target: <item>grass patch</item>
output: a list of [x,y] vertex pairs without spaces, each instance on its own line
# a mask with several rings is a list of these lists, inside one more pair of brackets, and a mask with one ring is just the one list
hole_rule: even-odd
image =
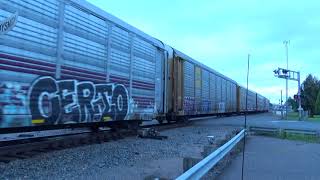
[[[297,112],[289,112],[288,115],[288,120],[299,120],[299,113]],[[312,117],[307,117],[309,118],[305,121],[316,122],[320,122],[320,115],[315,115]]]
[[297,112],[289,112],[288,115],[288,120],[299,120],[299,113]]
[[316,122],[320,122],[320,115],[313,115],[315,116],[311,118],[310,116],[308,119],[308,121]]
[[318,135],[314,134],[305,134],[292,132],[278,131],[269,132],[267,131],[256,131],[255,133],[256,135],[272,137],[284,139],[298,141],[300,141],[312,143],[320,143],[320,138]]
[[319,137],[316,135],[295,133],[286,133],[288,132],[284,133],[284,137],[281,138],[285,139],[299,141],[301,141],[313,143],[319,143],[320,141]]

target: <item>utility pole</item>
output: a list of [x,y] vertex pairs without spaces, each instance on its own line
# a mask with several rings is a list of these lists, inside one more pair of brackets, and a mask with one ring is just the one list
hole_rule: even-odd
[[[288,120],[288,114],[287,116],[288,112],[288,102],[287,104],[288,98],[288,80],[286,77],[286,100],[285,98],[286,102],[285,100],[286,114],[286,120]],[[288,66],[288,44],[291,42],[286,40],[282,43],[284,43],[286,50],[286,61],[287,65],[286,69],[288,70],[289,69]]]
[[283,104],[282,93],[282,89],[281,92],[281,99],[280,103],[281,113],[281,119],[285,118],[283,116],[283,109],[282,102]]
[[300,71],[298,74],[298,80],[297,78],[298,82],[298,100],[299,106],[298,110],[299,114],[299,120],[301,121],[303,117],[302,118],[303,109],[301,105],[301,84],[300,75]]

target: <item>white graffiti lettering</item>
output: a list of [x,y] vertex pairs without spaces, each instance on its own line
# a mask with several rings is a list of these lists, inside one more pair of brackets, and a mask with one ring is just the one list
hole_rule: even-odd
[[32,121],[39,122],[43,122],[45,124],[58,124],[75,123],[98,122],[112,120],[125,120],[128,114],[129,98],[127,89],[124,85],[115,83],[99,84],[94,84],[93,82],[87,81],[78,82],[77,80],[58,80],[58,81],[51,77],[46,76],[38,78],[36,81],[35,80],[29,90],[29,107],[32,117]]

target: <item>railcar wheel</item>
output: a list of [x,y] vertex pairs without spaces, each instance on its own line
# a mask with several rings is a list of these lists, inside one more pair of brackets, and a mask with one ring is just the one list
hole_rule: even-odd
[[164,120],[162,119],[158,119],[160,120],[157,120],[159,124],[163,124]]
[[187,123],[189,120],[190,119],[186,116],[181,116],[177,118],[177,122],[180,123]]

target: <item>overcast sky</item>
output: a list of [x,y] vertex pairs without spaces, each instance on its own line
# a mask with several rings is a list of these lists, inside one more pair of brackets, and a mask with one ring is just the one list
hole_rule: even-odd
[[[310,73],[320,78],[320,3],[316,1],[288,1],[270,0],[266,1],[234,0],[219,1],[215,0],[141,0],[87,0],[93,4],[145,32],[157,38],[238,82],[242,85],[246,85],[246,72],[247,54],[251,53],[249,88],[269,98],[273,104],[279,102],[281,88],[285,93],[285,80],[275,78],[272,71],[278,67],[286,67],[285,48],[283,44],[283,40],[290,40],[289,51],[289,69],[301,71],[303,80]],[[289,95],[297,94],[297,83],[293,81],[289,83]]]

